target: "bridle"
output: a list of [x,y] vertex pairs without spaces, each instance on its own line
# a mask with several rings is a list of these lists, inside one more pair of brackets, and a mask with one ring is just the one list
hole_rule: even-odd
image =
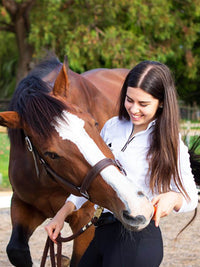
[[87,191],[90,186],[92,182],[102,170],[111,165],[113,165],[117,167],[122,173],[126,175],[126,173],[119,161],[114,159],[109,158],[105,158],[101,160],[93,166],[84,178],[84,179],[81,186],[77,186],[70,182],[66,180],[55,172],[46,162],[39,154],[35,147],[34,148],[28,136],[25,136],[25,141],[28,149],[32,154],[34,162],[37,175],[39,178],[39,170],[37,162],[37,157],[39,158],[39,162],[43,165],[49,175],[58,183],[62,186],[66,186],[70,188],[70,192],[73,194],[77,195],[77,194],[82,196],[86,198],[86,199],[90,199],[90,197]]

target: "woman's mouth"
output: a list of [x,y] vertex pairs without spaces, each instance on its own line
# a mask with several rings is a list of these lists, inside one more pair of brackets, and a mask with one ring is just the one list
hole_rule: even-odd
[[137,121],[141,119],[142,115],[131,115],[131,119],[135,121]]

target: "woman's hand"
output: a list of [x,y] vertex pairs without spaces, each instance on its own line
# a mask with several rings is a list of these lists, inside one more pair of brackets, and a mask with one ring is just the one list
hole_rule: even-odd
[[45,231],[46,229],[47,233],[52,241],[56,243],[56,239],[62,229],[64,225],[64,221],[63,217],[62,219],[58,216],[57,215],[45,226]]
[[51,240],[55,243],[56,243],[56,239],[62,229],[64,225],[64,222],[67,216],[73,211],[74,211],[75,207],[73,203],[69,201],[63,205],[63,206],[57,213],[53,219],[45,226],[45,229]]
[[168,216],[173,209],[176,211],[177,211],[181,208],[183,201],[183,195],[180,193],[172,191],[169,192],[160,194],[157,196],[153,198],[152,203],[155,207],[156,205],[156,211],[154,217],[155,222],[155,226],[157,227],[159,226],[160,218],[163,217]]

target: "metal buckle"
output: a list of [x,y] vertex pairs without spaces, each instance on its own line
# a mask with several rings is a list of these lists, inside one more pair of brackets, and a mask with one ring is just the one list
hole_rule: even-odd
[[84,197],[89,200],[89,193],[88,195],[87,191],[83,192],[81,192],[80,188],[81,190],[81,187],[77,187],[78,190],[80,194]]
[[94,213],[94,216],[93,217],[97,218],[98,220],[101,215],[104,209],[103,207],[99,206],[98,206]]
[[127,174],[125,170],[119,161],[120,160],[115,159],[114,162],[115,160],[116,165],[122,173],[123,175],[127,176]]
[[28,150],[31,152],[33,152],[33,148],[30,140],[28,136],[26,136],[25,139],[25,141],[27,145]]

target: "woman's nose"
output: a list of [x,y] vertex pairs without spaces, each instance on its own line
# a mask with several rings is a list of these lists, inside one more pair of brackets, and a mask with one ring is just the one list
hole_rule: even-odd
[[138,105],[133,104],[130,108],[131,113],[135,114],[138,113],[139,113],[140,109],[139,109]]

